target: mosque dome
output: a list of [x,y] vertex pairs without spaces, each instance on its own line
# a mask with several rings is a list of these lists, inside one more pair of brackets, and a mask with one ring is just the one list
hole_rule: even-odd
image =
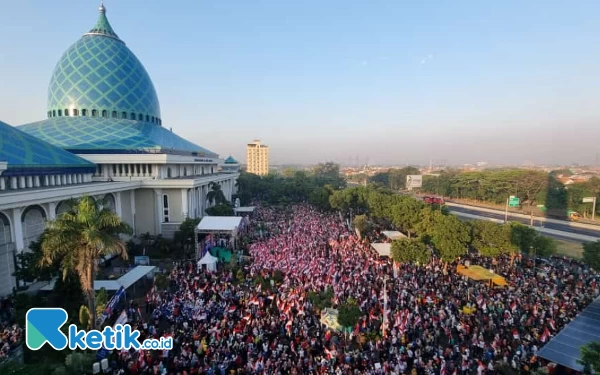
[[64,53],[54,69],[48,91],[48,117],[75,117],[80,116],[99,117],[142,121],[162,125],[159,102],[153,83],[143,65],[113,30],[106,16],[106,9],[102,4],[99,9],[99,18],[94,28],[84,35]]

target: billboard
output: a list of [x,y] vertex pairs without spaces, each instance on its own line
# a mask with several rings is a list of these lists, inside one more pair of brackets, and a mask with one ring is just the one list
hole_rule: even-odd
[[406,187],[409,191],[415,188],[421,188],[422,186],[422,175],[407,175]]

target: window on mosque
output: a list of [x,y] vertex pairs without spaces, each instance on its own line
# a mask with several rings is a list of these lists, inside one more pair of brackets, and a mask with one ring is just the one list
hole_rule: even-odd
[[130,115],[130,119],[133,120],[135,120],[135,114],[132,112]]
[[106,110],[102,110],[102,116],[103,118],[107,118],[108,116],[108,115]]
[[53,117],[51,115],[51,111],[48,111],[48,118]]
[[162,119],[157,120],[159,121],[159,125],[163,126],[162,125]]
[[116,119],[118,118],[118,114],[117,111],[113,111],[112,114],[112,118]]
[[151,122],[154,123],[155,121],[155,119],[153,115],[151,118]]
[[167,195],[163,195],[163,210],[164,222],[167,223],[169,222],[169,206],[168,197]]
[[58,116],[61,117],[62,115],[62,110],[59,109],[58,112]]
[[52,112],[52,116],[55,117],[56,117],[56,112],[54,109]]
[[149,115],[146,115],[146,122],[149,122],[150,120],[150,119]]
[[73,109],[73,116],[79,116],[79,113],[78,109]]
[[126,112],[122,112],[121,117],[123,119],[127,119],[127,114]]
[[138,119],[139,121],[143,121],[143,115],[141,114],[139,114]]
[[67,116],[69,116],[69,110],[67,109],[64,110],[64,115]]
[[150,164],[146,165],[148,166],[148,173],[151,174],[152,174],[152,165]]
[[92,113],[92,117],[97,117],[97,110],[95,109],[93,109],[91,113]]
[[87,116],[87,109],[82,109],[82,116]]

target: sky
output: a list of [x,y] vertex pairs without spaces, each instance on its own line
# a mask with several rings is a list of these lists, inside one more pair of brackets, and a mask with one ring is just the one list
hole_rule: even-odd
[[[282,0],[104,0],[111,26],[141,61],[152,78],[160,100],[163,124],[182,136],[225,157],[230,154],[245,163],[245,144],[256,138],[270,146],[271,164],[295,163],[306,164],[325,161],[378,164],[457,164],[484,161],[491,163],[596,163],[600,133],[600,0],[506,0],[502,1],[460,0],[304,0],[300,1]],[[15,125],[37,121],[45,117],[47,88],[54,67],[64,51],[95,24],[99,0],[21,0],[3,2],[0,20],[3,32],[0,38],[0,120]]]

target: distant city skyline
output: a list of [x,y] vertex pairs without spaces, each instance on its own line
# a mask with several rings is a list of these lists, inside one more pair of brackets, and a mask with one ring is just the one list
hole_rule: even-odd
[[[225,158],[230,154],[244,164],[247,142],[258,138],[270,146],[271,164],[309,164],[331,160],[339,162],[368,155],[370,164],[429,164],[430,159],[442,159],[453,165],[485,160],[491,164],[596,164],[600,131],[600,65],[600,25],[595,18],[600,12],[600,2],[528,1],[509,0],[501,3],[441,0],[412,3],[380,0],[372,2],[343,1],[263,2],[181,0],[175,3],[105,0],[112,25],[146,67],[156,87],[161,106],[164,126]],[[91,8],[99,6],[99,1],[33,0],[7,3],[0,17],[7,38],[0,38],[0,48],[7,52],[1,62],[3,88],[0,92],[0,120],[15,126],[34,121],[45,115],[48,78],[63,51],[96,20]],[[67,20],[57,28],[56,19]]]

